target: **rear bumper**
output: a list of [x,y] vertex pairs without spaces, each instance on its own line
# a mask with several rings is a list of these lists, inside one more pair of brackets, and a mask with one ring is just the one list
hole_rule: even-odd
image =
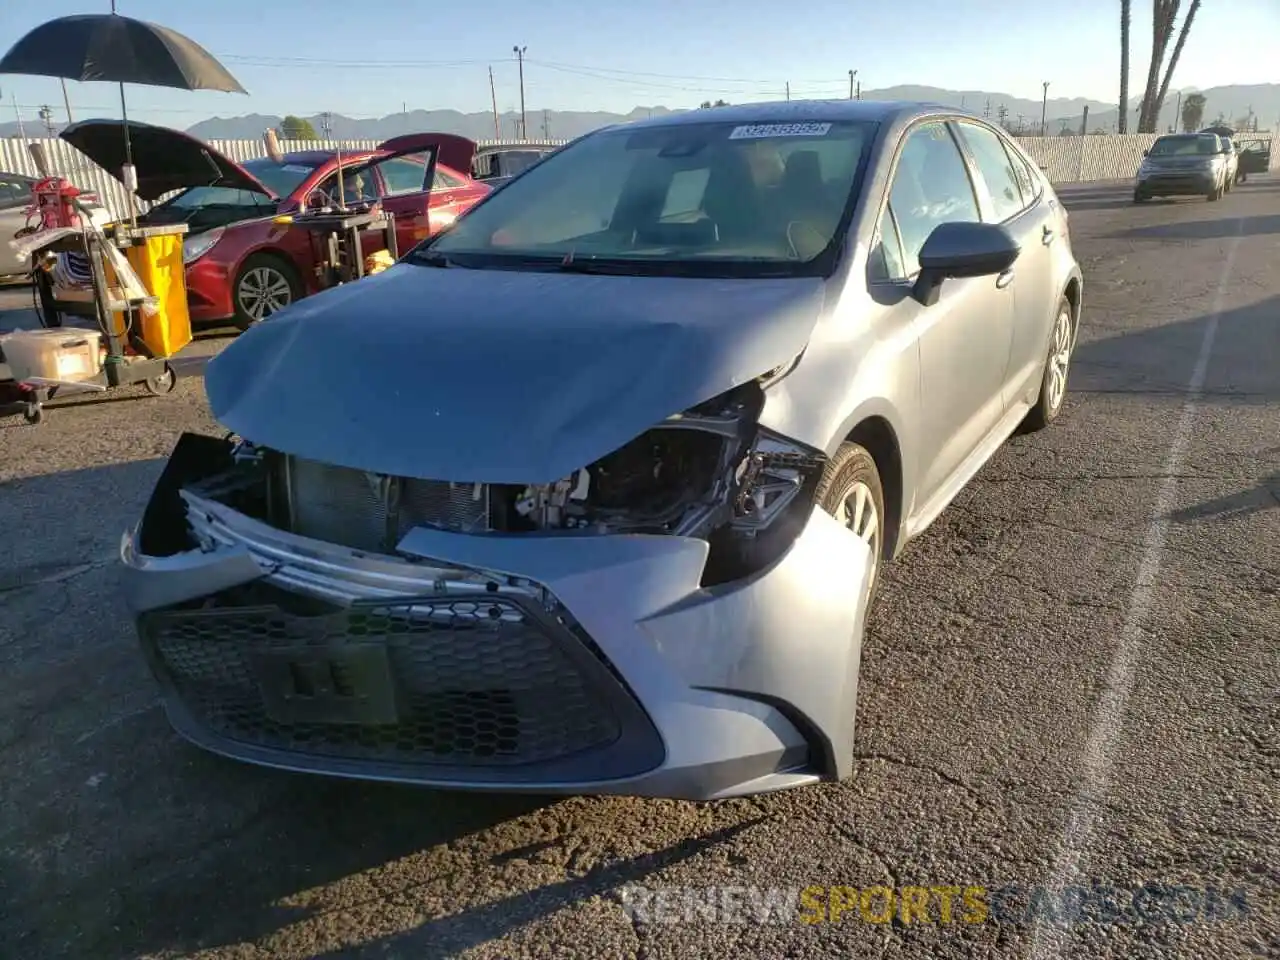
[[[199,746],[245,761],[299,771],[475,790],[648,795],[698,800],[769,791],[851,773],[853,725],[864,611],[857,601],[869,558],[864,544],[817,510],[786,555],[750,580],[706,591],[697,585],[708,553],[705,542],[673,537],[473,537],[417,527],[399,543],[399,557],[368,555],[282,532],[210,501],[183,494],[194,533],[204,547],[165,557],[143,556],[136,531],[121,542],[125,592],[173,727]],[[334,689],[322,689],[316,712],[298,697],[297,673],[307,651],[326,669],[320,688],[349,687],[355,698],[335,706]],[[343,670],[365,680],[342,681]]]

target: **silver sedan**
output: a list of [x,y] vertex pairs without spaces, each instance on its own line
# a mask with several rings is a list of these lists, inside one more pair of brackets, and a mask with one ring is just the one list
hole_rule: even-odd
[[0,172],[0,278],[29,273],[29,265],[20,259],[8,242],[27,225],[26,210],[33,200],[31,190],[34,182],[31,178],[17,174]]
[[183,436],[140,524],[121,541],[127,594],[172,724],[195,743],[242,760],[301,771],[473,789],[721,798],[850,775],[861,646],[868,609],[886,565],[931,523],[1017,428],[1042,429],[1061,414],[1083,297],[1066,214],[1047,179],[1013,139],[980,118],[938,106],[852,101],[773,103],[697,111],[595,131],[546,158],[382,274],[302,300],[241,336],[207,367],[211,409],[232,437]]

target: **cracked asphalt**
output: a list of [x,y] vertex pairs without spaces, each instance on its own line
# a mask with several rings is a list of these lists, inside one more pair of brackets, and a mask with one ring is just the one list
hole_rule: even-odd
[[[197,370],[224,340],[214,335],[194,345],[175,394],[163,400],[130,394],[63,401],[34,429],[13,416],[0,423],[0,956],[28,958],[501,958],[544,957],[1227,958],[1280,956],[1280,200],[1280,181],[1258,180],[1213,205],[1198,200],[1130,206],[1123,185],[1064,187],[1076,251],[1086,273],[1086,308],[1066,412],[1049,432],[1013,439],[887,576],[863,651],[855,775],[849,782],[718,804],[457,795],[281,774],[208,757],[169,730],[114,588],[113,555],[180,430],[213,431]],[[971,887],[1020,892],[985,919],[873,923],[854,907],[837,922],[733,923],[628,915],[624,888],[811,887]],[[1210,911],[1208,894],[1182,901],[1202,910],[1075,917],[1032,891],[1082,885],[1133,889],[1150,883],[1220,891],[1230,909]],[[0,292],[0,309],[24,306],[22,289]],[[1038,903],[1039,927],[1020,915],[1020,902]],[[0,313],[0,330],[24,321],[19,313]]]

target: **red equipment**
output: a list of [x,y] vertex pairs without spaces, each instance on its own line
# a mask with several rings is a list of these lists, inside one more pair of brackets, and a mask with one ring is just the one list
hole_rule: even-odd
[[45,177],[33,186],[34,204],[29,214],[39,215],[41,230],[52,229],[62,227],[78,227],[81,223],[75,201],[82,196],[87,200],[91,198],[65,179],[60,177]]

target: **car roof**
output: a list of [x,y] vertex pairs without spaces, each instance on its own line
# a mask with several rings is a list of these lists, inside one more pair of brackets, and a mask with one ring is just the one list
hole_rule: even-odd
[[880,122],[901,121],[941,113],[982,119],[969,111],[931,102],[903,101],[840,100],[806,100],[774,101],[689,110],[625,124],[628,128],[660,127],[700,123],[711,121],[736,123],[869,121]]

